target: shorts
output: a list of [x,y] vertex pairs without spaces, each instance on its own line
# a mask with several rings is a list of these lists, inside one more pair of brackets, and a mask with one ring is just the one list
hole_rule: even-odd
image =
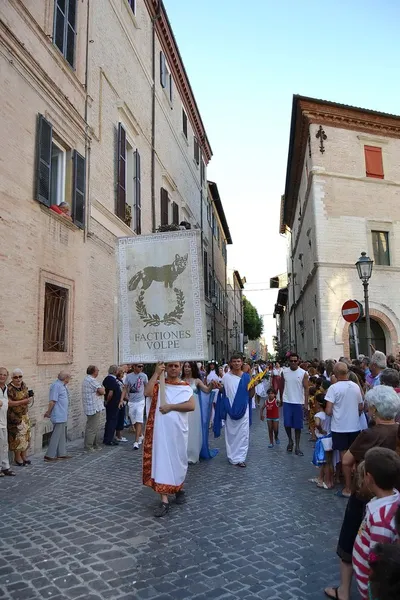
[[144,422],[144,418],[145,400],[142,401],[128,404],[129,410],[129,417],[133,426],[136,423],[142,423]]
[[332,438],[333,450],[337,450],[341,452],[347,451],[358,436],[360,432],[359,431],[355,432],[347,432],[343,433],[339,432],[332,432]]
[[272,422],[279,422],[280,419],[278,418],[268,418],[267,416],[266,420]]
[[283,406],[284,426],[292,428],[299,430],[303,429],[303,404],[295,404],[284,402]]
[[352,562],[352,557],[353,547],[360,527],[362,523],[367,502],[368,501],[360,499],[354,494],[352,494],[348,501],[339,537],[337,549],[337,554],[344,563],[351,564]]

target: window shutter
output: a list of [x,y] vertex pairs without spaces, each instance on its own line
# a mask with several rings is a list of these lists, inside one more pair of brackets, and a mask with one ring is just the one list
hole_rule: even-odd
[[36,200],[49,207],[51,204],[50,192],[51,188],[51,163],[52,141],[52,125],[39,113],[38,118],[37,143],[37,162],[36,185]]
[[383,165],[382,154],[382,150],[380,147],[368,146],[364,146],[365,159],[366,167],[366,177],[378,178],[383,179],[384,177]]
[[135,230],[137,234],[141,234],[141,159],[138,150],[136,150],[135,155],[135,217]]
[[179,225],[179,207],[177,203],[173,201],[172,205],[172,209],[173,221],[172,219],[173,224]]
[[187,116],[183,108],[182,110],[182,130],[186,138],[188,137],[188,123]]
[[116,214],[120,219],[125,220],[126,210],[126,138],[126,131],[120,122],[118,128],[118,178],[117,187],[116,210],[115,209]]
[[173,78],[171,73],[169,76],[169,95],[170,101],[172,104],[173,100]]
[[208,299],[208,255],[207,251],[203,251],[203,267],[204,287],[205,295]]
[[167,77],[166,66],[166,62],[164,53],[161,50],[160,55],[160,82],[162,87],[166,89],[167,80],[166,82]]
[[199,145],[198,141],[196,137],[194,137],[194,159],[197,165],[199,165],[200,158]]
[[163,188],[161,188],[161,226],[166,225],[168,225],[169,218],[168,217],[168,191]]
[[85,224],[85,158],[75,150],[73,154],[73,186],[72,217],[75,224],[84,230]]

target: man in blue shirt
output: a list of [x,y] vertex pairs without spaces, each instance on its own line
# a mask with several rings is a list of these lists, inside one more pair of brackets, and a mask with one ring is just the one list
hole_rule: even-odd
[[67,371],[60,371],[58,378],[50,387],[49,400],[49,405],[44,417],[49,418],[53,424],[53,430],[46,456],[43,458],[47,462],[53,462],[59,459],[68,459],[73,457],[66,454],[66,438],[69,402],[69,392],[67,386],[71,376]]

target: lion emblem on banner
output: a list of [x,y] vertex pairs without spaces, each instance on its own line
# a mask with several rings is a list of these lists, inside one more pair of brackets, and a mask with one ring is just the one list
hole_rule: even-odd
[[[138,315],[144,323],[144,326],[158,326],[162,324],[169,326],[181,324],[181,319],[184,313],[185,299],[183,291],[173,286],[177,278],[185,271],[188,261],[188,254],[181,256],[176,254],[172,263],[161,266],[149,266],[139,271],[129,280],[128,287],[128,291],[135,291],[141,283],[141,290],[135,304]],[[154,282],[163,283],[165,288],[173,289],[176,296],[176,304],[174,310],[169,313],[165,313],[163,317],[157,314],[149,314],[145,302],[145,294]]]

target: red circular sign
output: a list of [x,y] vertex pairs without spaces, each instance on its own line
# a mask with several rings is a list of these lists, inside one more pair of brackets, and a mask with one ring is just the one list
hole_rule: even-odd
[[362,313],[362,308],[359,302],[355,300],[348,300],[343,304],[342,309],[342,315],[345,321],[349,323],[353,323],[357,322],[360,318]]

